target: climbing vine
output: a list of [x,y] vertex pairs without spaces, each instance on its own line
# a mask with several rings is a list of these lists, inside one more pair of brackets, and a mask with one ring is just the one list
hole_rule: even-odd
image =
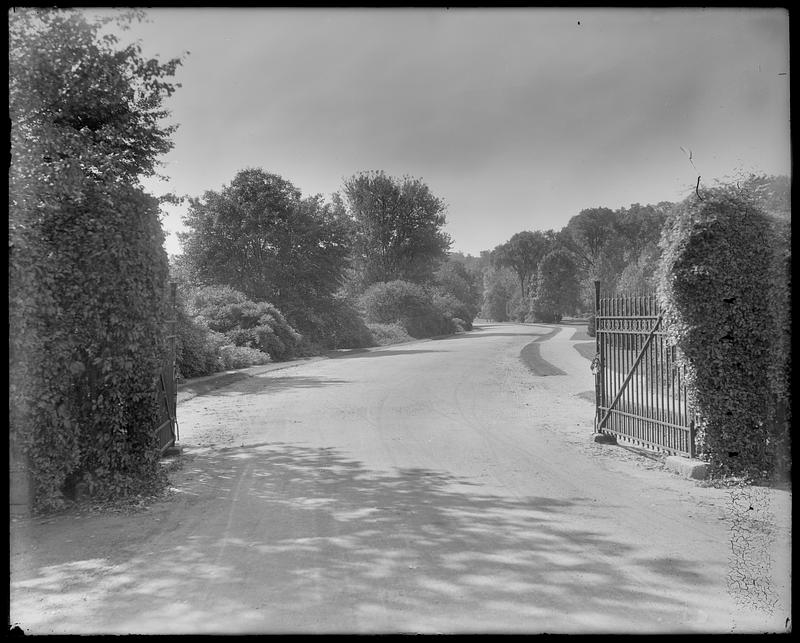
[[27,454],[33,479],[35,508],[43,511],[62,507],[78,483],[100,498],[109,498],[157,488],[162,481],[153,431],[157,409],[155,387],[163,346],[168,267],[158,201],[139,186],[139,176],[154,174],[157,157],[170,149],[171,128],[161,126],[162,101],[175,87],[164,79],[174,74],[178,61],[145,60],[136,44],[120,49],[114,36],[102,35],[102,22],[90,23],[82,13],[72,11],[23,9],[9,13],[9,72],[11,139],[9,182],[9,370],[10,440]]
[[785,393],[784,371],[775,365],[781,350],[781,322],[785,320],[786,284],[776,267],[775,250],[784,246],[774,223],[748,191],[724,186],[704,191],[702,200],[690,196],[666,224],[661,242],[663,254],[659,277],[659,293],[666,315],[671,341],[678,346],[688,369],[688,382],[694,404],[701,416],[697,439],[698,453],[711,464],[715,475],[746,475],[758,479],[772,474],[787,445],[775,430],[776,401]]

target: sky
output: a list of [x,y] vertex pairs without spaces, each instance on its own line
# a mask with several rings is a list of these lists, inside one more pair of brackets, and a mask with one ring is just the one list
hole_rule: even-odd
[[[229,184],[239,170],[255,166],[284,177],[308,196],[339,191],[345,179],[364,170],[384,170],[388,175],[420,177],[447,206],[446,230],[453,239],[452,250],[474,255],[497,246],[521,230],[561,229],[583,209],[681,200],[694,190],[699,174],[702,186],[749,172],[791,175],[789,84],[789,16],[784,9],[565,9],[376,9],[179,8],[147,10],[148,21],[120,34],[124,42],[140,39],[144,54],[165,60],[189,52],[174,79],[183,86],[165,103],[178,127],[161,171],[169,181],[145,180],[145,187],[154,193],[173,192],[194,197]],[[175,233],[181,229],[186,206],[168,206],[163,222],[170,255],[181,251]]]

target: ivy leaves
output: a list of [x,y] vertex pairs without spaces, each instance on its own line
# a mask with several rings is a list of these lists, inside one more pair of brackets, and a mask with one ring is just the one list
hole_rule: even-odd
[[773,364],[780,332],[776,322],[782,315],[775,310],[773,292],[783,287],[772,268],[774,248],[781,246],[768,216],[746,193],[724,187],[708,191],[702,202],[692,197],[669,220],[662,237],[663,260],[660,269],[659,293],[669,320],[669,334],[687,362],[695,401],[702,418],[698,438],[700,450],[718,474],[759,476],[776,465],[775,439],[770,453],[768,447],[775,399],[780,393],[781,384],[776,378]]
[[157,410],[154,388],[162,357],[168,269],[157,200],[137,187],[139,177],[154,174],[159,156],[170,149],[172,128],[161,126],[162,102],[176,87],[170,80],[180,61],[144,60],[137,45],[119,49],[115,37],[101,34],[103,21],[90,22],[77,11],[18,9],[9,15],[9,73],[11,140],[9,231],[10,415],[10,430],[21,439],[31,461],[39,510],[62,507],[64,485],[79,478],[91,479],[94,493],[102,498],[156,487],[164,481],[158,470],[158,452],[152,432]]

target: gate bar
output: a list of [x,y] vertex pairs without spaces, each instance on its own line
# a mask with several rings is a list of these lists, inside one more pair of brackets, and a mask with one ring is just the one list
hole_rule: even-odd
[[598,425],[598,431],[602,428],[612,412],[614,407],[621,397],[624,392],[626,387],[633,375],[638,365],[650,344],[663,318],[663,311],[659,315],[653,328],[650,332],[642,348],[631,366],[614,399],[608,408],[606,413]]

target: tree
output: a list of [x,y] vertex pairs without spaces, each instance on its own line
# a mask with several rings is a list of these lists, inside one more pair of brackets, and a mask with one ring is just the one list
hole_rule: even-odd
[[206,284],[227,285],[242,292],[255,301],[267,301],[278,307],[294,325],[304,332],[312,331],[342,282],[348,254],[350,229],[341,200],[334,198],[332,203],[324,203],[320,195],[304,198],[295,186],[278,175],[259,169],[246,169],[239,172],[230,183],[219,191],[206,191],[202,198],[191,199],[189,210],[183,221],[191,230],[180,235],[185,258],[195,278]]
[[484,272],[483,303],[480,315],[483,318],[499,322],[507,321],[511,318],[522,320],[524,313],[521,307],[521,302],[515,276],[511,269],[488,266]]
[[[754,200],[768,215],[782,219],[791,219],[791,182],[789,177],[781,175],[777,176],[751,173],[741,178],[736,182],[737,190]],[[728,184],[721,187],[731,189],[732,185]]]
[[658,244],[664,224],[674,204],[667,202],[662,202],[656,205],[647,205],[643,206],[637,203],[633,204],[628,208],[620,208],[616,213],[617,222],[616,227],[621,242],[622,258],[625,264],[639,261],[643,255]]
[[566,227],[569,234],[565,238],[569,244],[579,263],[579,267],[585,271],[590,279],[597,279],[602,277],[604,260],[608,258],[611,249],[619,237],[619,229],[618,214],[609,208],[599,207],[582,210],[578,215],[571,218]]
[[601,207],[582,210],[579,214],[570,219],[561,236],[563,244],[573,255],[580,274],[582,295],[582,305],[592,309],[594,300],[594,281],[599,279],[603,292],[613,292],[620,274],[625,267],[623,234],[620,229],[619,213],[608,208]]
[[478,282],[475,274],[469,272],[463,263],[457,260],[448,260],[438,270],[435,277],[435,283],[441,293],[451,295],[465,306],[466,311],[464,321],[470,324],[480,310],[482,294],[482,289]]
[[[34,478],[34,503],[40,510],[63,505],[62,491],[80,480],[102,498],[157,488],[162,481],[153,429],[157,413],[155,388],[163,353],[167,270],[158,200],[143,192],[138,179],[155,173],[159,156],[170,149],[173,127],[162,126],[163,102],[177,87],[169,81],[180,61],[144,60],[137,44],[121,48],[113,35],[100,35],[106,21],[90,22],[76,11],[17,9],[9,14],[9,107],[11,127],[11,163],[9,171],[9,398],[11,448],[26,451]],[[120,16],[122,27],[133,17]]]
[[480,280],[484,268],[490,264],[490,251],[482,251],[479,256],[473,256],[469,254],[465,255],[460,252],[448,252],[448,262],[454,262],[462,264],[468,272],[476,278]]
[[[81,13],[66,11],[16,9],[9,14],[9,75],[10,105],[14,118],[15,168],[28,167],[23,160],[36,167],[39,180],[34,194],[27,195],[38,201],[41,197],[45,175],[60,178],[58,196],[87,179],[112,183],[138,183],[138,177],[155,175],[159,157],[172,148],[171,137],[177,126],[164,126],[159,122],[169,113],[161,106],[179,85],[164,80],[174,75],[181,59],[174,59],[165,63],[141,58],[141,48],[137,43],[116,50],[118,39],[111,34],[100,36],[101,29],[111,18],[89,23]],[[118,19],[123,26],[135,16],[122,14]]]
[[626,265],[619,277],[616,288],[617,294],[625,294],[650,293],[655,292],[657,285],[657,279],[656,275],[661,257],[660,248],[653,242],[641,249],[641,253]]
[[496,247],[492,252],[491,257],[492,264],[497,267],[508,267],[514,271],[519,281],[521,298],[527,298],[531,279],[535,276],[538,265],[541,260],[550,249],[555,240],[555,233],[551,231],[544,232],[540,231],[524,231],[515,234],[505,243]]
[[553,322],[557,324],[565,314],[573,314],[580,303],[580,285],[575,263],[570,253],[563,249],[556,249],[545,255],[538,267],[535,288],[530,304],[530,310],[535,321]]
[[343,189],[349,212],[355,224],[353,252],[353,260],[363,289],[373,283],[403,280],[418,283],[430,283],[437,267],[445,258],[451,243],[450,238],[442,229],[446,222],[444,202],[435,196],[422,180],[408,177],[397,179],[380,171],[359,173],[346,180]]

